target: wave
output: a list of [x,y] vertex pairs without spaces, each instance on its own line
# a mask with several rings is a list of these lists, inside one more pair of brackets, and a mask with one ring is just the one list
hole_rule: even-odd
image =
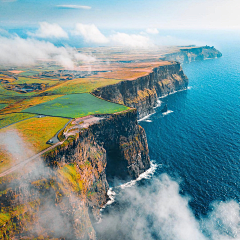
[[162,102],[161,102],[159,98],[157,101],[157,104],[154,108],[154,109],[160,107]]
[[146,121],[146,119],[150,117],[152,115],[156,113],[155,110],[154,112],[138,120],[138,122],[145,121]]
[[169,110],[166,112],[161,113],[165,116],[171,113],[173,113],[173,111]]
[[187,90],[192,88],[190,87],[189,87],[179,90],[171,92],[160,97],[159,98],[161,99],[173,94],[177,93],[178,92],[186,91]]
[[149,164],[151,164],[149,169],[143,173],[139,175],[139,177],[135,180],[131,180],[131,181],[121,185],[116,188],[120,188],[119,187],[122,189],[129,187],[130,187],[134,186],[137,182],[143,179],[150,179],[152,177],[156,170],[158,166],[159,165],[154,162],[156,161],[151,161],[151,163]]
[[121,188],[122,189],[133,186],[139,181],[143,179],[150,179],[152,177],[156,170],[158,166],[158,164],[154,162],[156,161],[151,161],[150,164],[150,168],[148,170],[141,174],[139,176],[136,180],[131,180],[131,181],[113,188],[114,187],[109,188],[109,189],[107,193],[109,200],[107,202],[100,210],[101,211],[107,207],[105,206],[111,205],[115,200],[116,192],[112,189],[116,188],[115,189]]

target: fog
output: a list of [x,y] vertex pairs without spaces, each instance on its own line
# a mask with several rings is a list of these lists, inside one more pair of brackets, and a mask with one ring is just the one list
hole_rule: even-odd
[[179,194],[179,183],[173,180],[166,174],[163,174],[158,178],[154,178],[149,185],[135,186],[122,190],[117,196],[117,202],[105,210],[102,221],[97,226],[97,231],[100,239],[122,239],[145,240],[154,240],[158,239],[169,240],[221,240],[240,239],[240,216],[239,214],[240,208],[238,203],[234,201],[224,202],[215,202],[213,205],[213,211],[206,216],[197,220],[189,206],[189,202],[190,198]]
[[47,41],[41,41],[36,39],[30,38],[24,39],[16,35],[12,35],[8,37],[0,36],[0,64],[6,66],[26,66],[33,65],[41,61],[52,61],[63,66],[63,67],[71,69],[75,67],[78,61],[82,61],[86,63],[94,62],[96,60],[94,56],[84,54],[80,54],[75,48],[67,47],[58,47],[51,43]]

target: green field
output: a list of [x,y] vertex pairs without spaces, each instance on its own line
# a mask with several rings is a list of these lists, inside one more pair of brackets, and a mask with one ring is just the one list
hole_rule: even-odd
[[0,103],[0,110],[6,107],[7,106],[9,105],[5,103]]
[[111,79],[98,78],[94,78],[88,77],[90,78],[80,78],[69,81],[64,82],[56,86],[54,86],[45,91],[49,93],[50,94],[67,94],[84,93],[93,91],[94,89],[108,85],[112,85],[117,83],[121,80]]
[[57,82],[53,80],[45,79],[33,78],[23,77],[19,77],[18,80],[17,80],[12,83],[13,85],[20,84],[25,84],[23,83],[29,84],[36,83],[49,84],[47,85],[52,86],[56,84]]
[[35,114],[21,113],[10,113],[12,114],[8,114],[0,115],[0,128],[2,128],[14,123],[30,118],[35,116]]
[[26,109],[21,112],[23,112],[39,114],[51,116],[65,117],[72,118],[77,118],[89,115],[96,114],[109,114],[122,111],[129,109],[125,106],[105,101],[95,97],[93,95],[86,93],[82,94],[73,94],[60,97],[55,99]]

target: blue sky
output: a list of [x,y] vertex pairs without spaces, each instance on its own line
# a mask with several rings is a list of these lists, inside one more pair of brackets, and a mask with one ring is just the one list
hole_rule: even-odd
[[[63,27],[72,27],[77,23],[94,24],[100,28],[118,29],[121,28],[136,28],[181,29],[240,29],[240,0],[147,0],[88,0],[86,1],[68,0],[0,0],[0,27],[28,26],[37,26],[39,22],[57,23]],[[73,5],[72,6],[59,7],[59,5]]]

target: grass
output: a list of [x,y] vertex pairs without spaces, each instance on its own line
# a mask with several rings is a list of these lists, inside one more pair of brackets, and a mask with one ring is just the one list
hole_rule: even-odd
[[51,94],[66,94],[81,93],[85,93],[90,92],[97,88],[118,83],[120,81],[115,79],[94,78],[78,78],[80,79],[75,79],[70,81],[64,82],[45,91]]
[[0,110],[6,107],[8,104],[4,103],[0,103]]
[[[34,92],[22,93],[20,93],[13,90],[8,90],[2,87],[4,86],[0,85],[0,94],[3,95],[4,95],[11,98],[14,97],[20,96],[21,97],[27,97],[32,96],[38,93]],[[1,99],[3,99],[2,97],[1,95]]]
[[23,77],[19,77],[18,80],[17,80],[11,84],[17,85],[15,84],[25,84],[23,83],[29,84],[36,83],[49,84],[49,86],[55,85],[57,82],[53,80],[45,79],[33,78]]
[[0,134],[4,136],[5,135],[9,132],[13,131],[17,131],[19,135],[22,139],[23,140],[32,147],[34,152],[36,153],[41,151],[45,149],[51,145],[45,143],[56,134],[69,120],[65,118],[51,117],[44,117],[42,118],[33,118],[29,119],[19,122],[7,127],[0,130]]
[[7,114],[5,113],[20,112],[25,109],[31,107],[45,102],[50,101],[57,98],[63,96],[61,95],[52,95],[50,96],[38,96],[30,98],[24,99],[21,101],[19,101],[11,105],[6,109],[3,111],[1,112],[5,114]]
[[90,94],[86,93],[82,94],[73,94],[60,97],[51,101],[46,102],[26,109],[21,112],[40,114],[45,115],[62,117],[75,118],[83,117],[88,115],[97,114],[109,114],[126,110],[128,108],[122,105],[117,104],[105,101],[101,99],[97,98]]
[[28,118],[36,116],[34,115],[36,114],[20,113],[10,113],[12,114],[0,115],[0,128],[2,128],[14,123],[16,123],[16,122],[24,120]]
[[[51,145],[45,143],[50,139],[68,122],[68,119],[63,118],[51,117],[44,117],[42,118],[36,118],[28,119],[18,123],[12,125],[5,128],[0,129],[0,139],[8,137],[7,139],[14,138],[12,143],[8,144],[8,146],[1,141],[0,142],[0,172],[5,171],[13,165],[22,161],[47,148],[51,146]],[[16,146],[11,150],[11,144],[15,143]],[[20,138],[15,137],[17,133]],[[9,152],[9,146],[12,153]]]
[[69,183],[74,190],[75,192],[80,193],[82,191],[83,187],[83,182],[80,174],[77,169],[77,166],[74,164],[70,164],[65,166],[58,171],[63,178]]
[[139,77],[141,77],[147,74],[148,74],[144,69],[141,71],[132,71],[135,69],[121,68],[120,69],[112,71],[113,72],[107,72],[99,73],[98,76],[100,77],[113,79],[126,80],[130,80],[135,79]]
[[23,72],[18,75],[20,76],[31,76],[36,75],[40,72],[38,71],[25,71],[27,72]]

